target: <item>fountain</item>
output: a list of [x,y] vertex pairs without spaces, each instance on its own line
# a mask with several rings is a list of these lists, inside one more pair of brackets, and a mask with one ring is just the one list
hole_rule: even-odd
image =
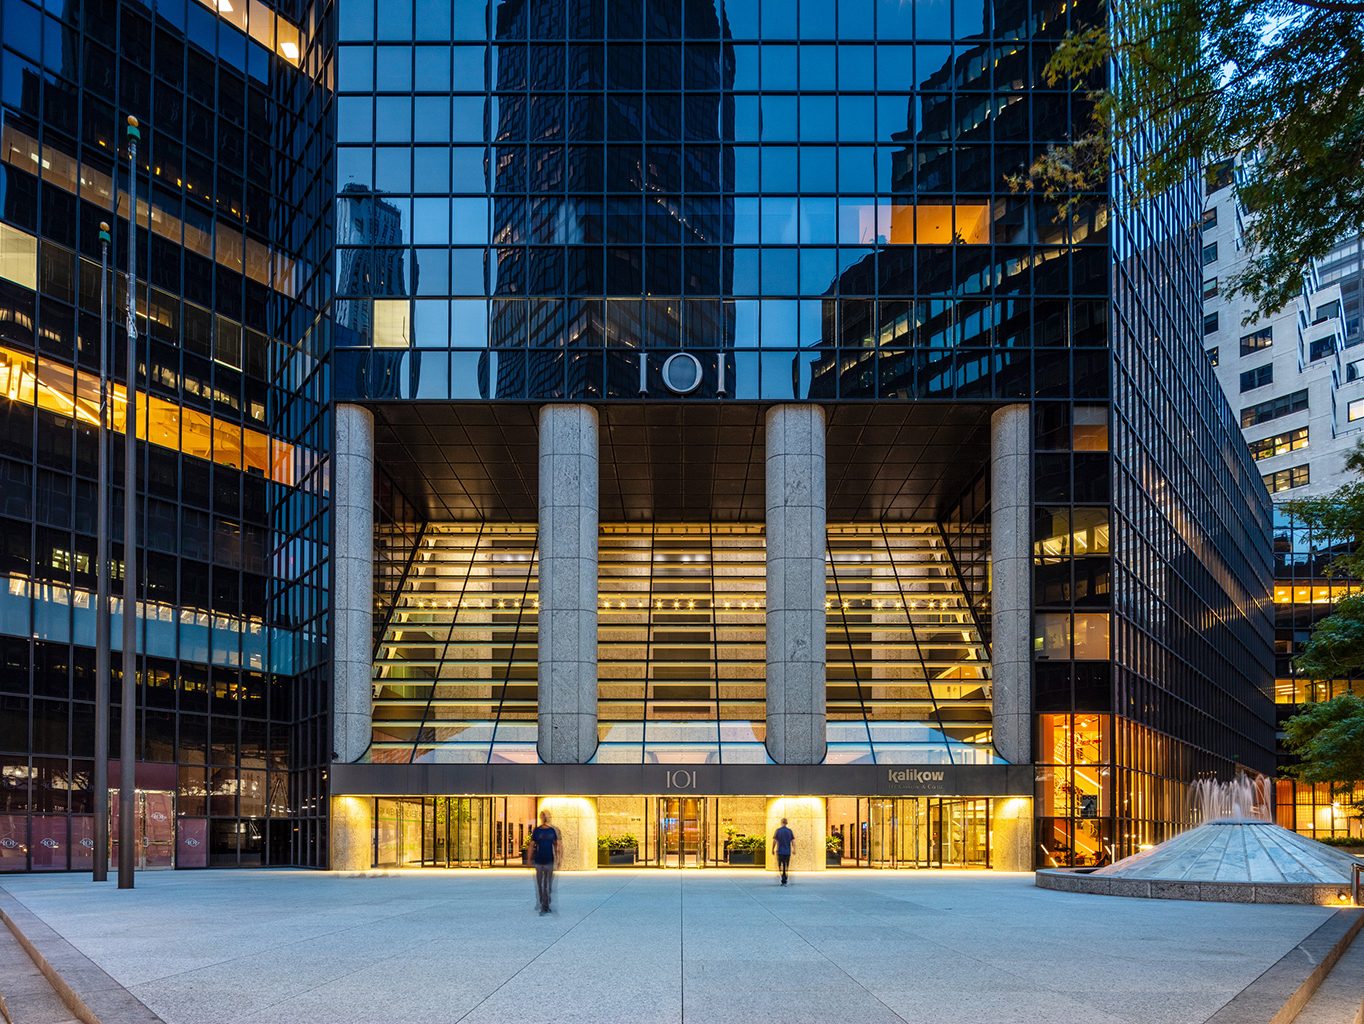
[[1262,776],[1242,775],[1231,781],[1199,779],[1189,786],[1188,829],[1162,843],[1107,866],[1093,869],[1046,869],[1036,872],[1036,884],[1042,888],[1109,895],[1215,901],[1341,905],[1351,902],[1352,872],[1359,859],[1272,823],[1269,780]]

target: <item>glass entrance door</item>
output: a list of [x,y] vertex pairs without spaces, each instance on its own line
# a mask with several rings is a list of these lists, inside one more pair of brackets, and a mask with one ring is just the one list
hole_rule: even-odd
[[944,799],[935,801],[938,824],[938,866],[973,867],[988,867],[988,829],[989,801],[984,799]]
[[704,865],[707,855],[706,800],[695,797],[665,797],[658,800],[658,848],[660,865],[666,867],[699,867]]
[[989,867],[988,839],[990,799],[918,797],[849,799],[835,801],[841,818],[830,821],[833,828],[844,840],[842,865],[891,868]]
[[[134,807],[135,866],[138,870],[174,868],[175,838],[174,793],[169,791],[139,790],[135,791]],[[110,868],[117,868],[121,806],[117,791],[110,790]]]

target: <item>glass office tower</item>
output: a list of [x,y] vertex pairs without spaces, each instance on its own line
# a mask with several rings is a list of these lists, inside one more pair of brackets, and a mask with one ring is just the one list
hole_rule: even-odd
[[[136,167],[139,359],[140,653],[137,750],[119,750],[120,657],[114,655],[112,758],[136,758],[138,859],[145,867],[324,863],[326,738],[325,449],[328,424],[321,359],[299,329],[311,282],[291,183],[305,154],[294,130],[302,98],[325,94],[325,83],[308,72],[313,17],[297,5],[81,0],[35,5],[15,0],[0,13],[0,383],[0,551],[0,871],[88,869],[97,855],[92,840],[94,724],[96,525],[99,400],[100,221],[112,224],[109,343],[112,372],[112,567],[115,593],[122,582],[122,453],[127,417],[124,318],[130,202],[125,120],[136,115],[143,129]],[[113,638],[120,643],[122,604],[114,601]]]
[[1071,138],[1089,114],[1082,98],[1041,78],[1054,41],[1094,10],[1048,2],[514,2],[444,5],[340,0],[336,24],[337,216],[369,230],[339,232],[335,266],[376,268],[336,280],[333,356],[337,415],[333,865],[499,863],[515,860],[537,803],[555,808],[586,866],[600,862],[729,864],[779,811],[799,819],[809,848],[842,865],[1096,863],[1124,855],[1178,827],[1185,783],[1199,774],[1273,768],[1267,503],[1199,346],[1197,189],[1136,207],[1121,200],[1121,173],[1106,193],[1080,197],[1070,215],[1005,183],[1044,147]]
[[[518,864],[528,823],[550,808],[577,864],[748,865],[780,816],[797,828],[799,866],[986,866],[1104,862],[1170,834],[1192,777],[1273,768],[1268,503],[1200,348],[1197,190],[1134,208],[1120,201],[1121,178],[1060,218],[1054,203],[1010,191],[1005,178],[1084,125],[1085,101],[1040,75],[1056,39],[1095,11],[1056,0],[346,0],[244,5],[68,2],[63,19],[11,0],[4,35],[6,277],[16,311],[2,323],[18,369],[49,384],[10,391],[5,413],[30,425],[4,467],[39,504],[54,455],[40,422],[65,423],[63,478],[89,491],[88,419],[73,410],[92,360],[89,286],[60,301],[43,253],[62,244],[88,265],[102,206],[87,197],[87,163],[113,182],[123,114],[141,116],[151,141],[143,176],[153,405],[179,433],[149,435],[148,515],[150,580],[174,567],[174,591],[148,593],[147,791],[168,792],[181,851],[202,820],[211,861],[264,859],[329,866]],[[3,735],[5,822],[24,838],[14,869],[39,866],[36,837],[56,819],[74,843],[93,795],[43,782],[59,707],[65,772],[88,772],[88,689],[89,525],[67,525],[66,567],[26,508],[15,513],[9,593],[29,617],[3,621],[14,650],[0,696],[31,724]],[[66,594],[65,690],[48,693],[47,608]],[[62,125],[60,81],[90,96],[103,121]],[[67,350],[47,351],[50,309],[69,319]],[[49,153],[69,153],[69,186],[49,183]],[[22,123],[37,151],[10,144]],[[74,57],[48,64],[48,39]]]

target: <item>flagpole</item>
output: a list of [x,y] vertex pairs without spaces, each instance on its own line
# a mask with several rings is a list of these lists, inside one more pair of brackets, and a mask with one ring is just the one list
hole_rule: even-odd
[[138,547],[137,541],[136,460],[137,408],[136,241],[137,222],[136,155],[140,133],[137,119],[130,115],[127,120],[127,137],[129,145],[129,179],[128,256],[126,300],[126,387],[124,491],[124,575],[122,631],[122,684],[120,754],[120,791],[118,889],[134,888],[135,841],[136,753],[137,581]]
[[106,882],[109,860],[109,788],[108,771],[111,653],[110,580],[108,542],[110,494],[108,436],[109,409],[108,324],[108,256],[111,237],[109,223],[101,222],[99,229],[101,256],[99,357],[99,400],[97,510],[96,664],[95,759],[93,778],[94,817],[94,848],[93,881]]

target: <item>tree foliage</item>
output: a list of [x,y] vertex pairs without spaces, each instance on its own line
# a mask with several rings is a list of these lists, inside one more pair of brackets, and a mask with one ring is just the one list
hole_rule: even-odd
[[1329,701],[1309,705],[1284,724],[1286,749],[1299,758],[1299,763],[1286,770],[1303,782],[1332,784],[1334,794],[1348,798],[1357,811],[1364,810],[1364,798],[1355,797],[1356,786],[1364,780],[1364,699],[1352,694],[1344,694]]
[[1353,0],[1113,0],[1106,25],[1071,30],[1051,57],[1045,72],[1050,85],[1067,79],[1093,101],[1093,118],[1082,136],[1043,154],[1026,173],[1011,180],[1015,188],[1038,191],[1065,207],[1078,191],[1102,189],[1113,166],[1121,177],[1114,190],[1137,202],[1187,181],[1192,171],[1237,153],[1249,157],[1235,185],[1245,206],[1256,214],[1245,227],[1250,259],[1230,288],[1253,298],[1263,312],[1278,311],[1300,291],[1307,263],[1326,254],[1345,231],[1364,224],[1364,3]]

